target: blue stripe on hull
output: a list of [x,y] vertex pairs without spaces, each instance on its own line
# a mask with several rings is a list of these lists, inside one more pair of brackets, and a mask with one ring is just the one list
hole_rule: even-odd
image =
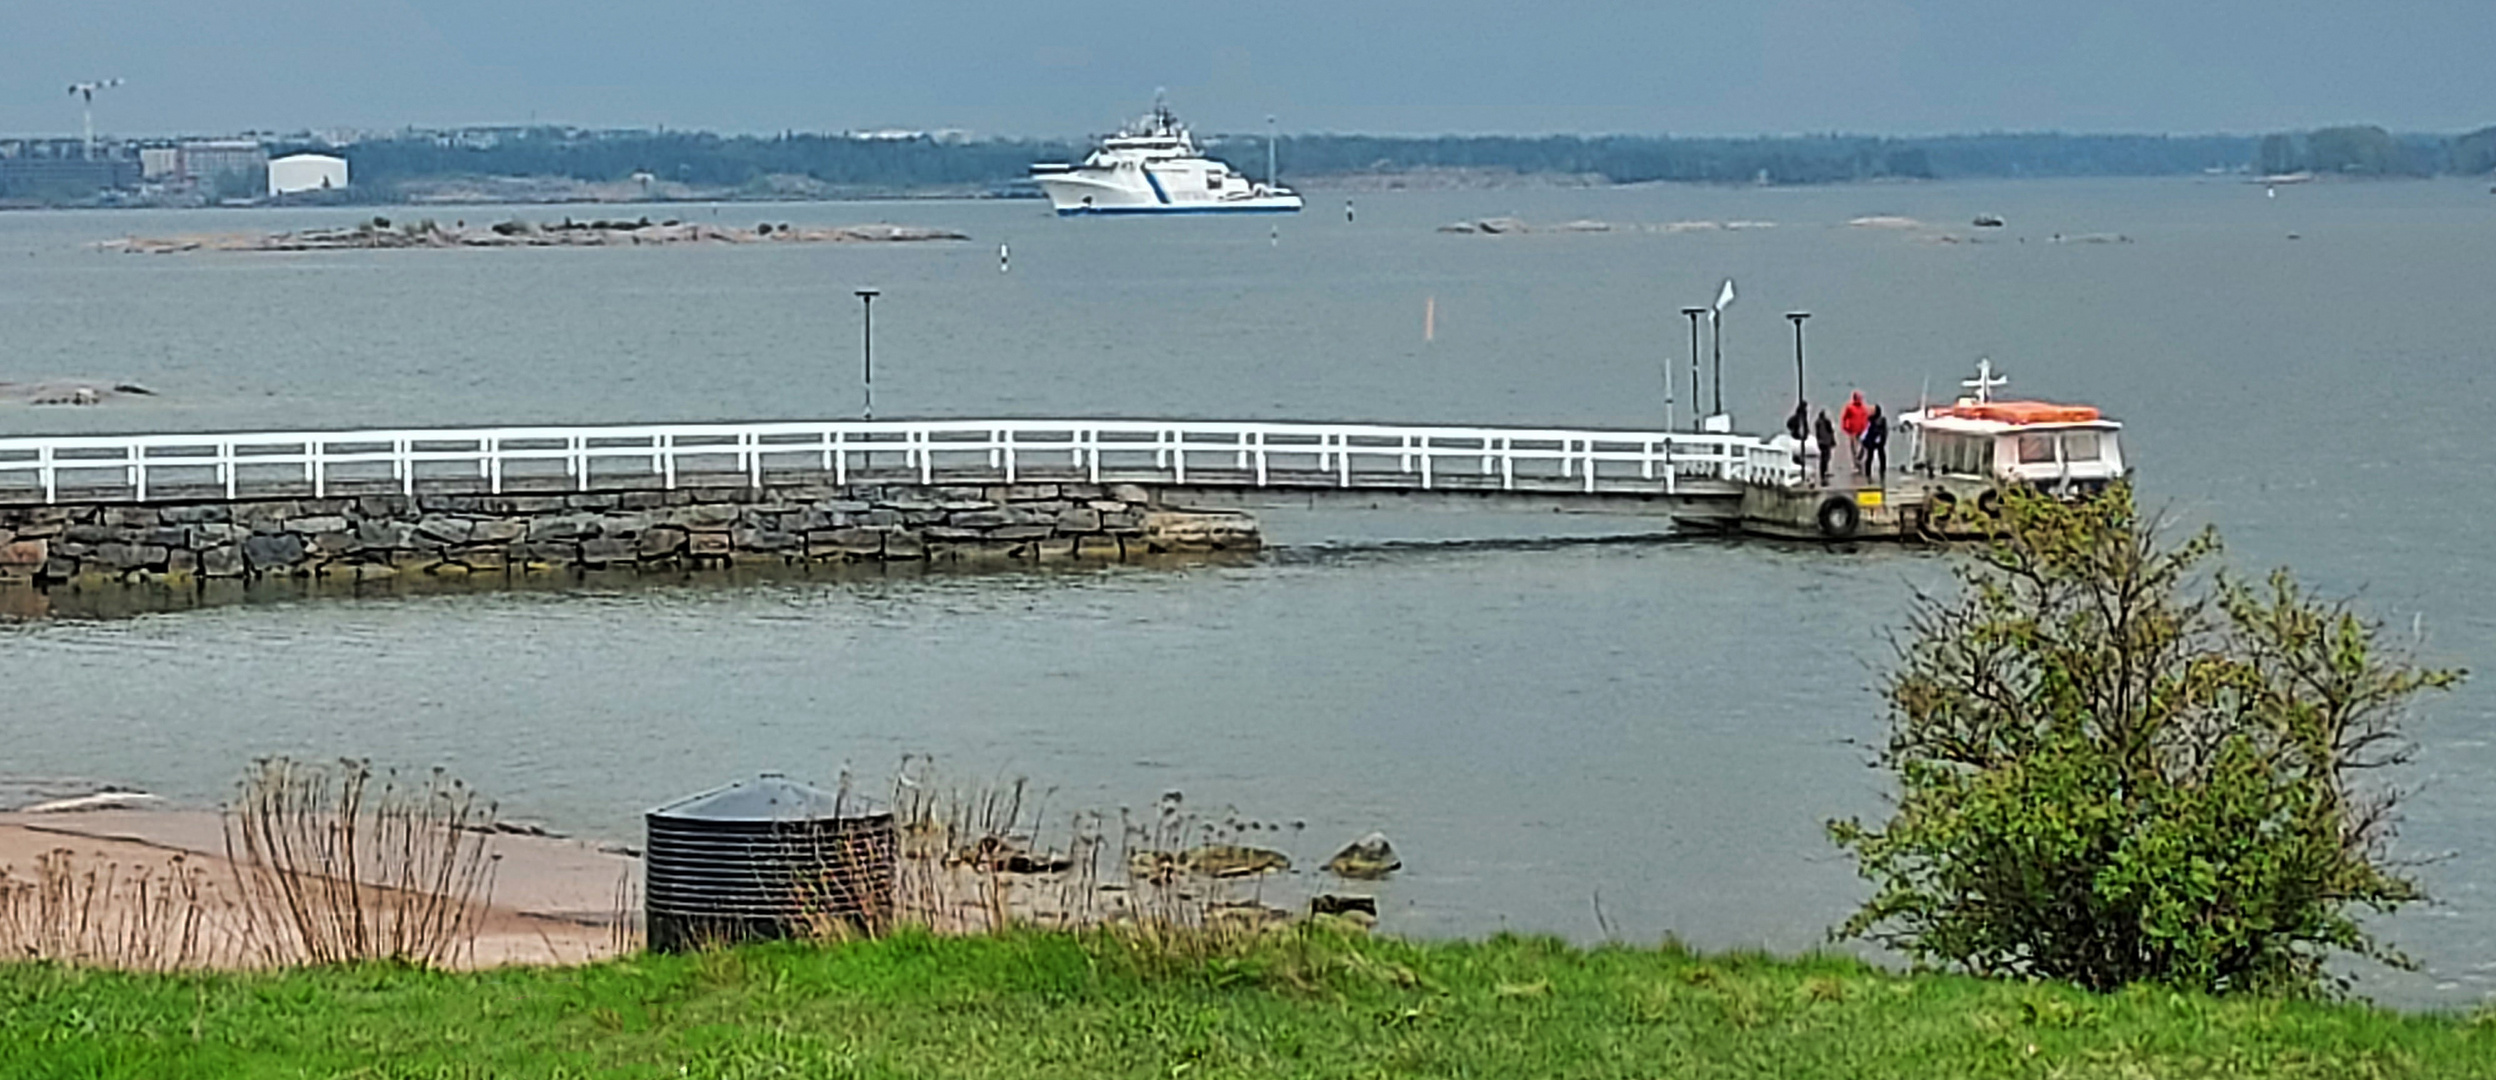
[[1057,208],[1055,212],[1060,217],[1081,216],[1125,216],[1231,214],[1287,214],[1301,212],[1299,207],[1200,207],[1173,205],[1154,205],[1127,207],[1079,207]]

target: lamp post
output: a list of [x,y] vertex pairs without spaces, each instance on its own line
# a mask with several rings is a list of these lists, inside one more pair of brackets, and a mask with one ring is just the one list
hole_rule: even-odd
[[879,290],[872,288],[855,289],[855,294],[862,302],[862,370],[864,390],[863,419],[873,420],[872,343],[872,300],[881,294]]
[[1785,315],[1793,324],[1795,336],[1795,352],[1797,399],[1798,407],[1805,403],[1804,341],[1804,323],[1811,315],[1806,311],[1789,311]]
[[[1699,317],[1710,309],[1699,306],[1682,307],[1681,312],[1688,319],[1690,327],[1690,372],[1692,409],[1696,410],[1700,397]],[[1700,430],[1695,417],[1693,431]]]

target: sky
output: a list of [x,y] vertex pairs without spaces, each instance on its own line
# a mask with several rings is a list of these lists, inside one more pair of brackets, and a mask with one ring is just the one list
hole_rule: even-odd
[[2243,133],[2373,122],[2401,131],[2464,131],[2496,122],[2496,0],[1709,0],[1432,0],[1254,0],[1210,4],[1135,0],[595,0],[7,0],[0,8],[0,132],[75,134],[81,121],[69,82],[121,76],[95,103],[99,131],[132,135],[537,122],[746,132],[961,128],[983,135],[1082,135],[1107,130],[1148,107],[1158,87],[1198,130],[1252,131],[1274,114],[1283,130],[1381,133],[1918,134],[1996,131]]

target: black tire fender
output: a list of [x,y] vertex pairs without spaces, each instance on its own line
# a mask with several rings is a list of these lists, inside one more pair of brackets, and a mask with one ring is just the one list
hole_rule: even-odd
[[1841,495],[1832,495],[1822,501],[1816,509],[1815,518],[1818,530],[1825,538],[1842,539],[1854,536],[1861,526],[1861,511],[1852,497]]
[[2000,517],[2002,512],[2002,498],[1999,490],[1989,489],[1978,496],[1976,503],[1977,510],[1988,517]]
[[1927,502],[1927,518],[1935,525],[1947,524],[1955,515],[1958,508],[1958,498],[1949,491],[1936,489],[1931,492]]

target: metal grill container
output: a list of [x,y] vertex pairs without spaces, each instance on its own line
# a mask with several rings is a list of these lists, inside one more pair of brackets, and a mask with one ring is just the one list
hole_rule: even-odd
[[892,911],[897,837],[893,815],[865,803],[769,773],[650,810],[646,815],[646,922],[650,949],[669,952],[740,941],[784,938],[845,928],[872,930],[881,927]]

